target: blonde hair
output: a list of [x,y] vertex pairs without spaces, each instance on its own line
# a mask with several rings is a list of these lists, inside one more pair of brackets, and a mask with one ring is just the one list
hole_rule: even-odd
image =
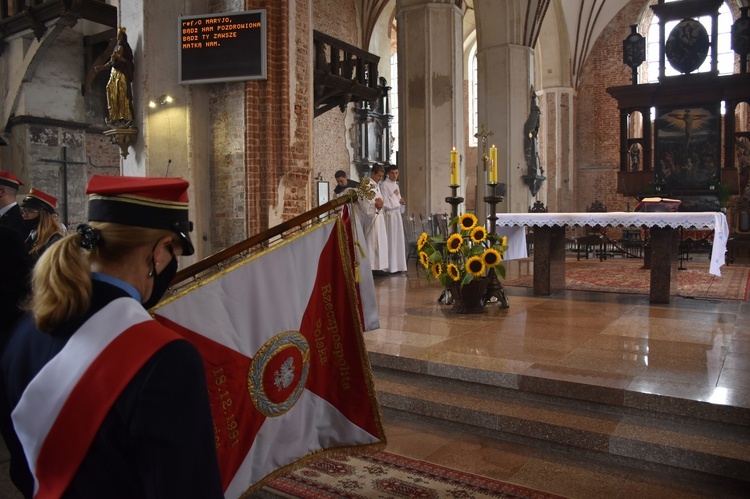
[[33,246],[29,251],[32,256],[43,250],[43,249],[51,237],[55,234],[63,235],[63,230],[58,220],[50,213],[42,209],[43,210],[39,210],[39,223],[37,229],[37,236]]
[[173,236],[173,244],[180,246],[179,238],[171,231],[108,223],[89,222],[89,225],[100,232],[100,241],[89,251],[84,250],[81,245],[82,237],[78,232],[68,235],[44,252],[35,266],[33,271],[31,308],[37,329],[48,333],[61,324],[72,319],[82,317],[90,307],[92,294],[91,263],[115,264],[124,260],[138,248],[152,243],[165,236]]

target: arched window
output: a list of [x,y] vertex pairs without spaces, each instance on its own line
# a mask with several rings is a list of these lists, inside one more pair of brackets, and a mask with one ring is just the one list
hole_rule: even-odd
[[[728,6],[725,1],[719,9],[718,26],[718,70],[721,75],[734,74],[735,57],[730,45],[731,33],[733,18]],[[648,83],[658,82],[659,72],[659,17],[654,16],[648,29],[647,38]],[[710,16],[703,16],[697,19],[705,26],[708,33],[712,33],[712,20]],[[710,57],[708,57],[696,72],[700,73],[710,71],[711,67]],[[665,76],[671,76],[681,74],[666,62],[665,67]],[[675,20],[668,22],[665,26],[665,34],[669,34],[679,21]],[[667,3],[675,0],[666,0]]]
[[392,43],[392,50],[390,60],[391,71],[390,92],[389,96],[390,112],[392,119],[390,126],[391,137],[390,140],[393,140],[393,147],[390,148],[391,154],[389,161],[392,164],[397,164],[397,158],[399,131],[398,112],[399,107],[398,96],[398,60],[396,46]]
[[478,142],[475,136],[478,132],[478,73],[476,51],[477,53],[477,45],[475,42],[469,53],[468,66],[468,116],[469,132],[468,143],[470,147],[476,147]]

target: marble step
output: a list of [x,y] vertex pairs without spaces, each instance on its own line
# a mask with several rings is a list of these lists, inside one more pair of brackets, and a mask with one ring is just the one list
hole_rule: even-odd
[[394,411],[402,415],[431,421],[493,437],[585,455],[628,466],[687,476],[695,472],[738,481],[750,481],[750,431],[747,426],[727,424],[685,416],[635,409],[604,403],[538,393],[403,371],[373,365],[375,387],[384,414]]
[[659,419],[681,421],[685,417],[750,428],[750,407],[732,404],[713,398],[713,394],[704,394],[703,400],[698,400],[694,391],[684,394],[680,392],[681,388],[666,385],[659,388],[659,393],[629,389],[629,379],[608,373],[572,371],[556,366],[544,366],[536,365],[532,368],[524,367],[523,373],[512,372],[513,366],[480,366],[474,367],[448,364],[374,352],[368,352],[371,366],[453,380],[459,380],[491,387],[503,388],[536,394],[560,397],[606,405],[615,410],[637,414],[642,411],[659,413]]

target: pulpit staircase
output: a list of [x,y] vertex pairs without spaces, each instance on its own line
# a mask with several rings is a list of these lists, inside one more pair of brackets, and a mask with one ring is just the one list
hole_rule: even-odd
[[374,107],[376,101],[388,93],[383,79],[378,78],[378,67],[379,57],[340,40],[334,38],[318,31],[313,31],[314,49],[314,116],[317,117],[331,109],[338,107],[343,111],[350,102],[360,102],[367,101]]
[[60,18],[67,18],[71,21],[83,19],[98,23],[113,28],[117,26],[117,8],[103,0],[0,0],[0,55],[5,44],[5,38],[30,29],[39,41],[48,30],[50,21]]

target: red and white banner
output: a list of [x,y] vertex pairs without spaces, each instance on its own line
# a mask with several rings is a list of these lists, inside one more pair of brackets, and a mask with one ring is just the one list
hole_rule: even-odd
[[156,319],[186,337],[200,350],[204,360],[214,420],[216,444],[226,498],[235,498],[243,495],[271,473],[323,450],[362,446],[381,446],[385,440],[363,340],[361,312],[351,259],[351,242],[340,219],[334,218],[196,285],[165,301],[154,310]]

